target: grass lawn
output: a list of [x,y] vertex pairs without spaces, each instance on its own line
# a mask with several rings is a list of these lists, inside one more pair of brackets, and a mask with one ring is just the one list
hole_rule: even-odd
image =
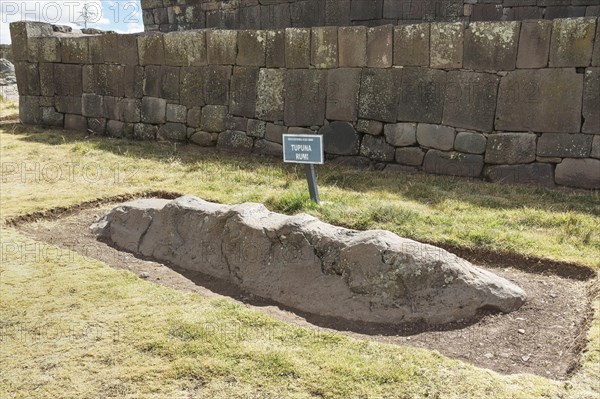
[[[0,278],[0,397],[31,398],[191,398],[558,398],[590,398],[600,396],[600,301],[595,301],[596,314],[582,368],[569,381],[554,381],[530,374],[505,376],[445,357],[434,351],[356,340],[344,336],[291,326],[223,299],[210,299],[158,286],[94,260],[73,254],[57,256],[54,248],[30,240],[15,229],[3,226]],[[189,194],[224,203],[261,202],[272,210],[287,213],[307,212],[333,224],[360,229],[383,228],[411,238],[579,264],[597,269],[600,265],[600,198],[597,193],[502,185],[425,175],[405,175],[348,169],[331,165],[319,167],[319,184],[324,205],[317,207],[309,201],[302,168],[271,160],[201,151],[189,146],[88,137],[79,133],[8,125],[0,126],[0,146],[2,162],[1,221],[23,214],[109,196],[159,190]],[[221,332],[207,327],[214,321],[233,328]]]

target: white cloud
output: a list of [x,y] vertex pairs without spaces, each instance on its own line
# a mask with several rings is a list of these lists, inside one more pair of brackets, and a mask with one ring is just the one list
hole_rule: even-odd
[[81,27],[83,20],[81,16],[84,5],[88,3],[88,9],[93,12],[87,27],[130,32],[135,32],[143,30],[143,25],[139,0],[125,0],[121,1],[105,0],[1,0],[0,4],[0,43],[10,43],[10,33],[9,26],[12,21],[30,20],[74,27]]

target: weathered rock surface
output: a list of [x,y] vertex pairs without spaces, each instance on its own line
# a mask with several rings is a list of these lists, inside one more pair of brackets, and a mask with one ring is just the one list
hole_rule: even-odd
[[254,294],[306,312],[354,320],[388,323],[424,322],[434,324],[451,322],[474,317],[480,308],[493,308],[507,313],[517,309],[526,301],[526,294],[517,286],[442,249],[403,238],[386,231],[358,231],[332,226],[307,215],[287,216],[270,212],[261,204],[223,205],[207,202],[195,197],[185,196],[175,200],[143,199],[119,205],[91,227],[98,236],[125,250],[229,281]]

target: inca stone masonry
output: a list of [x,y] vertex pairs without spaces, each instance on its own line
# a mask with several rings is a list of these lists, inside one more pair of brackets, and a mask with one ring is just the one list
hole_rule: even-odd
[[[367,4],[381,4],[372,21],[355,20],[352,16],[372,14],[355,12],[358,1],[191,1],[157,0],[144,2],[146,29],[171,30],[196,27],[201,29],[167,32],[153,31],[135,35],[63,33],[54,31],[50,24],[23,22],[10,24],[20,96],[20,117],[23,122],[146,140],[188,141],[203,146],[231,147],[244,151],[281,156],[282,133],[322,133],[329,161],[356,164],[371,163],[386,170],[417,171],[501,181],[598,189],[600,185],[600,34],[597,17],[543,20],[466,22],[464,14],[459,21],[410,23],[389,17],[390,1],[372,1]],[[351,17],[338,23],[358,26],[317,26],[333,21],[304,19],[296,10],[276,26],[242,24],[242,13],[279,7],[293,9],[300,6],[336,4]],[[594,13],[597,2],[506,1],[484,2],[503,9],[531,2],[548,18],[551,7],[584,8]],[[233,13],[234,26],[265,29],[209,29],[214,13]],[[460,3],[463,11],[476,8],[477,2]],[[299,17],[307,27],[293,27]]]

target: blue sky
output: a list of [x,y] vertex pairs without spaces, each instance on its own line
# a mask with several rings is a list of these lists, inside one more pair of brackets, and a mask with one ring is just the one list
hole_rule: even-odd
[[95,16],[87,26],[105,30],[112,30],[122,33],[130,33],[143,31],[143,24],[140,0],[4,0],[0,0],[0,43],[5,44],[10,43],[9,25],[11,21],[30,20],[82,28],[81,11],[86,3]]

